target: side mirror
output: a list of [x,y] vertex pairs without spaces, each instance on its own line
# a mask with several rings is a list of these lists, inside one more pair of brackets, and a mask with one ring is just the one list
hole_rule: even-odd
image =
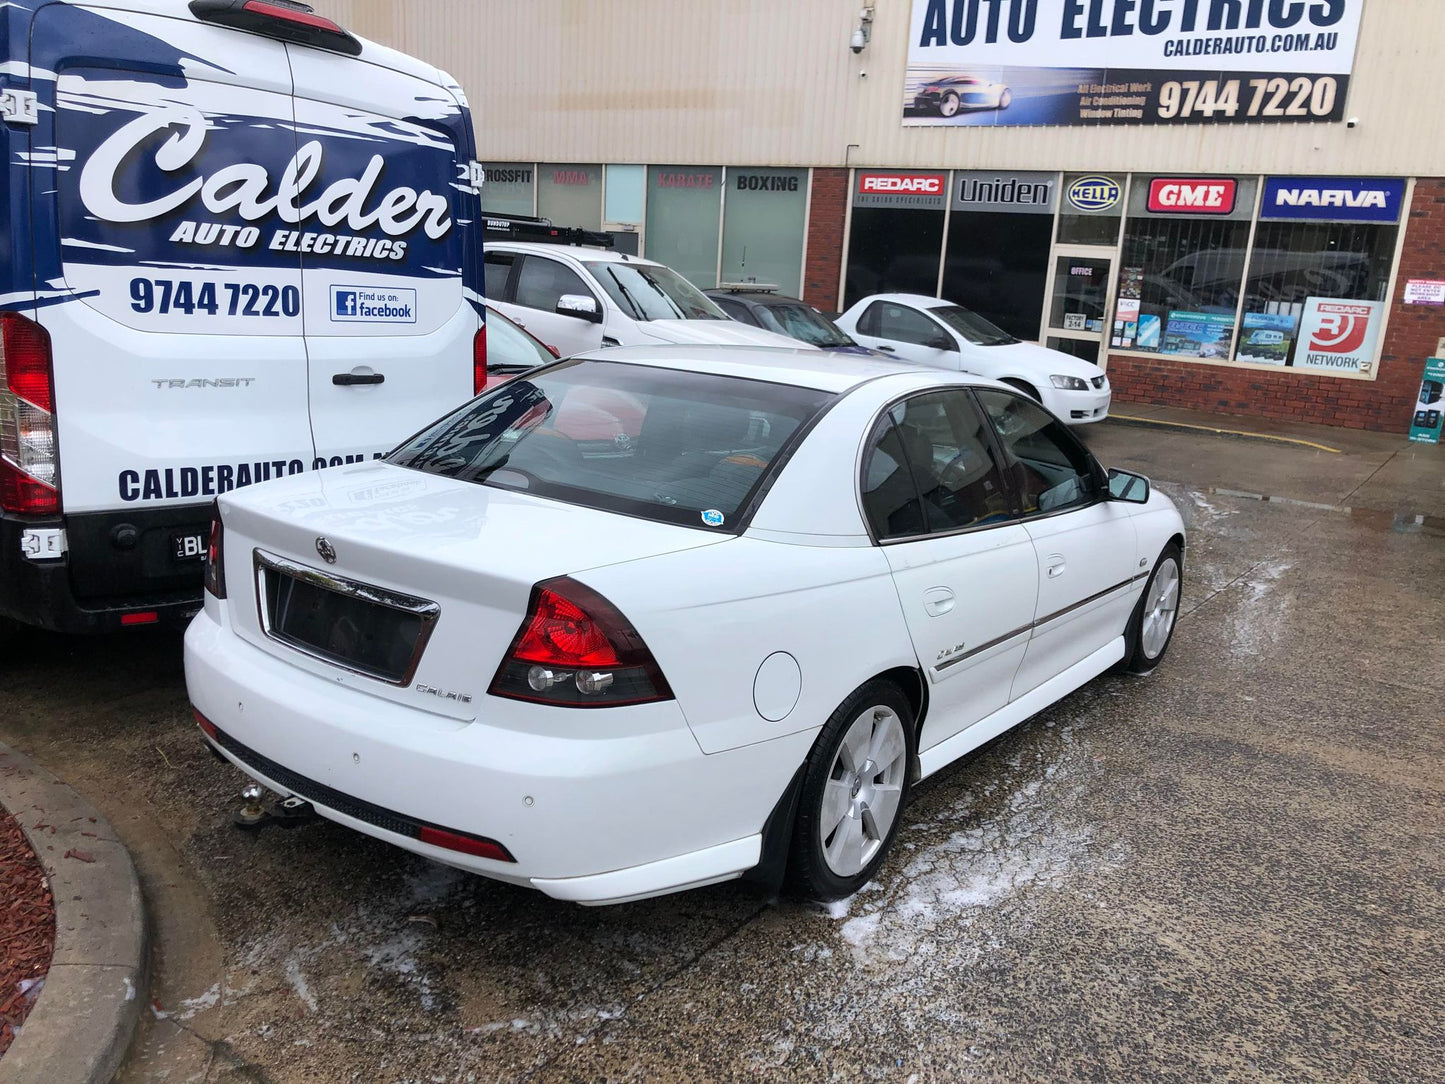
[[931,339],[926,345],[930,348],[942,351],[950,351],[957,352],[957,344],[949,337],[942,334]]
[[1150,494],[1150,484],[1147,478],[1140,475],[1110,467],[1108,471],[1108,489],[1110,499],[1141,504],[1148,502]]
[[602,314],[595,298],[586,295],[564,294],[559,297],[555,310],[557,314],[581,319],[591,323],[602,323]]

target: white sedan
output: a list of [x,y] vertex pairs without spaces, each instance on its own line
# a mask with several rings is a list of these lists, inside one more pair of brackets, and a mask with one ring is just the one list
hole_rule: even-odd
[[972,372],[1008,383],[1038,400],[1070,425],[1101,421],[1108,413],[1112,393],[1103,368],[1060,351],[1020,340],[971,310],[939,298],[915,294],[893,293],[872,295],[859,300],[836,320],[837,325],[862,345],[890,354],[901,360],[948,370]]
[[971,376],[810,351],[615,348],[534,370],[474,399],[377,461],[295,476],[220,496],[207,559],[205,604],[185,635],[188,691],[206,741],[251,778],[335,821],[438,861],[580,903],[614,903],[745,876],[830,899],[856,892],[882,865],[912,785],[1114,666],[1147,673],[1166,653],[1177,613],[1185,534],[1177,509],[1140,476],[1105,470],[1054,416],[1009,386]]

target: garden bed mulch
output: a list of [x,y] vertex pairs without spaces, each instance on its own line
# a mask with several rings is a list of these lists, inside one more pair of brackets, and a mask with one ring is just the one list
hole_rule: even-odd
[[55,932],[54,909],[48,882],[41,866],[14,817],[0,807],[0,1057],[7,1050],[34,1003],[50,966]]

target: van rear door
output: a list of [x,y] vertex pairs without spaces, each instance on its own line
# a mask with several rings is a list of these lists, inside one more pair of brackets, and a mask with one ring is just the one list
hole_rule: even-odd
[[55,105],[32,130],[30,184],[38,317],[51,336],[61,484],[73,590],[82,599],[196,588],[200,561],[194,545],[212,495],[262,478],[305,470],[311,459],[299,254],[272,248],[265,218],[296,151],[289,65],[284,44],[178,17],[51,3],[37,9],[31,32],[31,66],[56,78]]
[[[468,250],[475,197],[467,164],[473,159],[470,119],[457,92],[442,84],[440,74],[411,59],[371,46],[361,60],[304,47],[289,46],[301,156],[309,161],[311,147],[319,168],[306,193],[315,211],[288,233],[284,243],[299,250],[303,271],[303,318],[309,362],[309,396],[317,467],[376,456],[474,394],[473,339],[482,323],[478,309],[465,297],[463,267],[480,256]],[[373,52],[384,62],[367,63]]]

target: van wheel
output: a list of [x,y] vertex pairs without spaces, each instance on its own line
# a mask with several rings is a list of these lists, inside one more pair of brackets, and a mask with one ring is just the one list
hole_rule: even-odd
[[1042,401],[1040,395],[1034,386],[1023,380],[1014,378],[1003,378],[1001,382],[1010,385],[1035,401],[1041,403]]
[[840,899],[859,891],[881,866],[899,826],[909,791],[909,769],[915,750],[914,716],[904,695],[890,682],[874,679],[850,695],[825,723],[807,761],[794,834],[792,872],[798,890],[819,902]]
[[1152,672],[1162,660],[1171,640],[1176,624],[1182,588],[1181,551],[1175,543],[1169,543],[1160,555],[1126,629],[1127,654],[1122,667],[1128,674],[1143,675]]

